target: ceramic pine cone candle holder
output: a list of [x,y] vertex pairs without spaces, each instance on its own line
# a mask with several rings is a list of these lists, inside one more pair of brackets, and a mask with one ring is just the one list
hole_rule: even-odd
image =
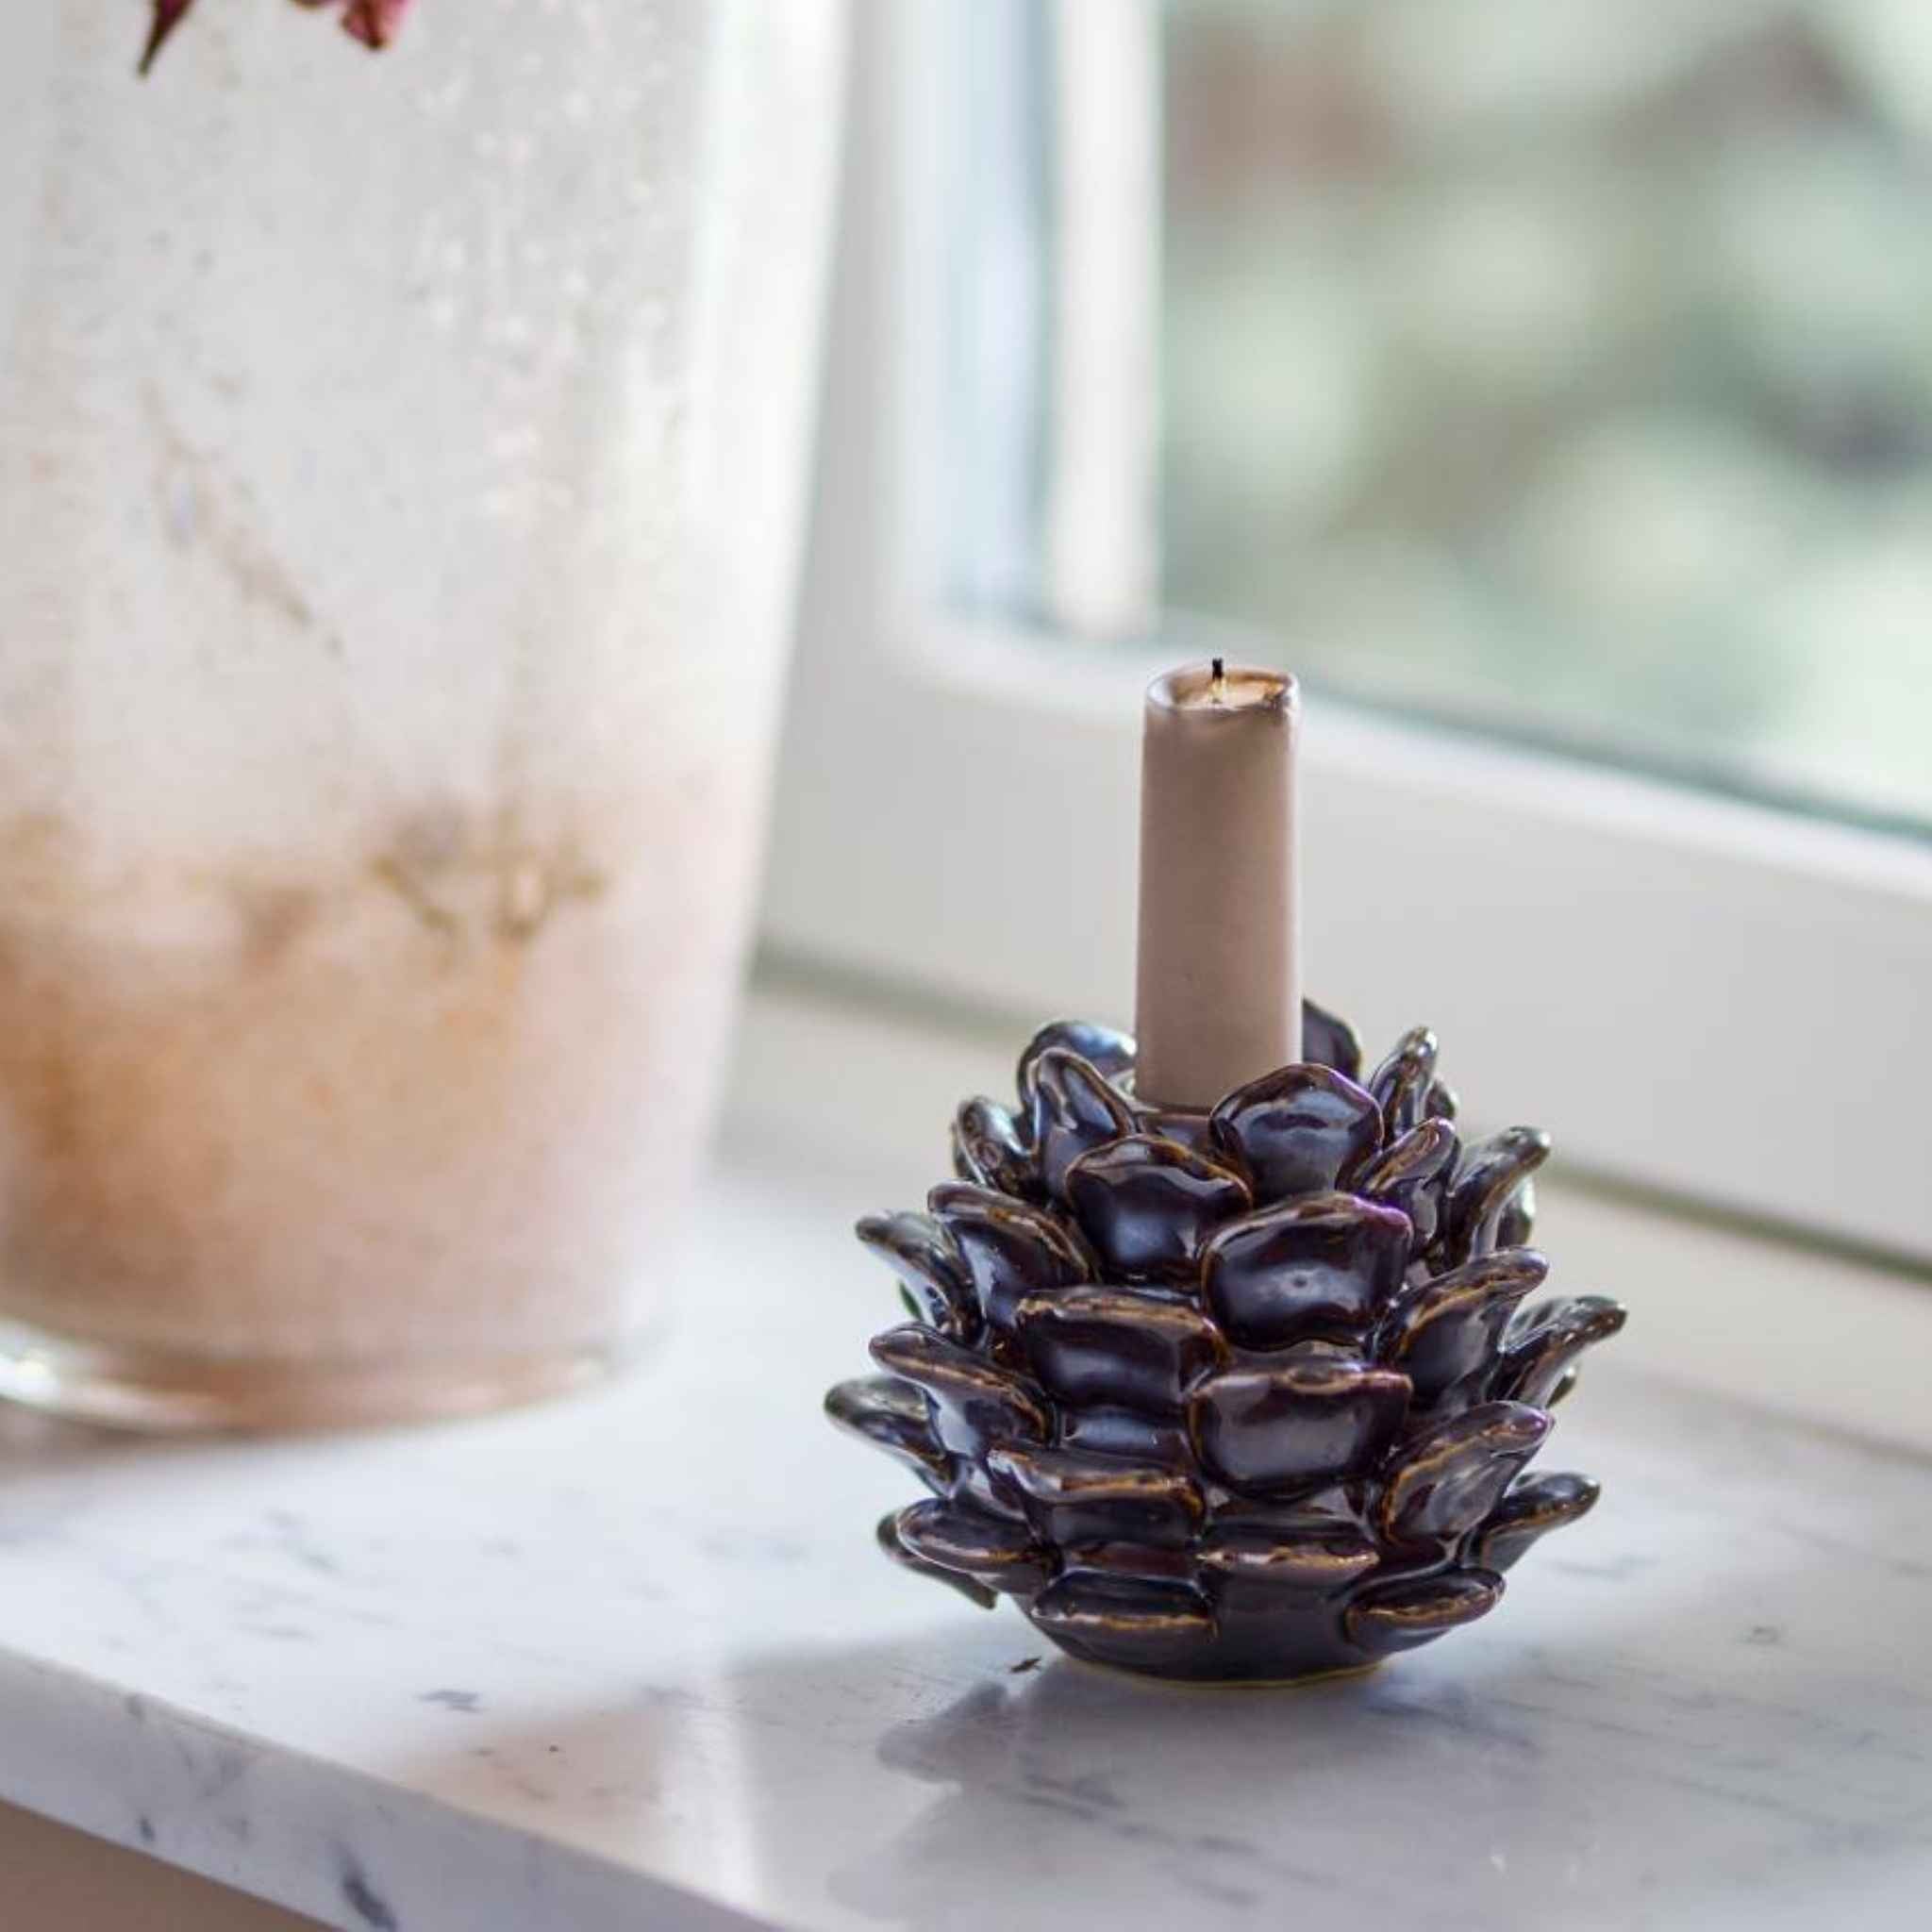
[[840,1384],[825,1401],[833,1421],[908,1463],[933,1494],[884,1519],[877,1534],[890,1556],[988,1606],[1010,1594],[1038,1630],[1074,1656],[1143,1673],[1194,1679],[1284,1679],[1364,1666],[1482,1617],[1498,1603],[1506,1573],[1540,1536],[1586,1513],[1598,1488],[1580,1474],[1526,1474],[1584,1349],[1623,1326],[1623,1308],[1596,1295],[1527,1303],[1548,1265],[1530,1246],[1533,1173],[1549,1152],[1545,1134],[1519,1127],[1465,1147],[1428,1030],[1416,1028],[1364,1081],[1353,1029],[1309,1005],[1304,1061],[1241,1087],[1205,1114],[1151,1108],[1134,1097],[1132,1040],[1076,1022],[1044,1027],[1021,1057],[1017,1112],[982,1098],[962,1106],[953,1133],[958,1178],[932,1190],[926,1212],[868,1218],[858,1234],[896,1270],[911,1319],[871,1343],[879,1374]]

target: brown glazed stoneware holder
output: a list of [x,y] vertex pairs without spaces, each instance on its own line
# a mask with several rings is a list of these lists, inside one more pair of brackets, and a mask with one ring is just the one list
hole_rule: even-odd
[[1306,1009],[1306,1059],[1237,1089],[1206,1114],[1154,1108],[1134,1096],[1132,1040],[1082,1022],[1045,1026],[1021,1056],[1017,1111],[980,1097],[962,1105],[953,1129],[957,1178],[933,1189],[925,1210],[865,1219],[857,1232],[896,1270],[910,1320],[872,1341],[878,1374],[840,1384],[825,1399],[833,1422],[904,1460],[933,1493],[882,1521],[878,1539],[891,1557],[988,1607],[1010,1594],[1040,1632],[1077,1657],[1174,1679],[1280,1680],[1362,1667],[1483,1616],[1500,1600],[1507,1572],[1540,1536],[1588,1512],[1598,1487],[1580,1474],[1525,1474],[1585,1348],[1624,1325],[1622,1307],[1591,1294],[1524,1304],[1548,1271],[1530,1246],[1533,1171],[1547,1158],[1547,1136],[1520,1126],[1465,1147],[1427,1029],[1412,1030],[1365,1080],[1353,1029],[1311,1004]]

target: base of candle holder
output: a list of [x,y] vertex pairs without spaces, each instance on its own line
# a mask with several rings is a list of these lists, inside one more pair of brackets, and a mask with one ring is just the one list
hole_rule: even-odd
[[839,1384],[825,1399],[831,1420],[908,1464],[932,1493],[878,1524],[887,1554],[987,1607],[1012,1595],[1035,1628],[1074,1657],[1148,1676],[1215,1682],[1294,1682],[1359,1670],[1483,1616],[1501,1599],[1504,1574],[1540,1536],[1588,1512],[1598,1488],[1579,1474],[1525,1474],[1585,1348],[1623,1326],[1623,1307],[1593,1294],[1524,1305],[1549,1266],[1527,1243],[1547,1136],[1520,1126],[1465,1147],[1427,1029],[1413,1029],[1365,1079],[1353,1029],[1311,1004],[1305,1008],[1305,1060],[1239,1088],[1205,1112],[1153,1107],[1135,1096],[1131,1040],[1083,1022],[1043,1027],[1021,1056],[1017,1111],[980,1097],[962,1105],[954,1126],[955,1178],[933,1189],[925,1210],[862,1220],[858,1235],[896,1270],[910,1321],[874,1339],[878,1374]]
[[1223,1674],[1202,1675],[1150,1672],[1082,1657],[1062,1648],[1066,1659],[1082,1671],[1092,1672],[1141,1690],[1207,1693],[1296,1691],[1369,1677],[1380,1672],[1390,1659],[1380,1657],[1327,1669],[1309,1670],[1299,1674],[1270,1677],[1247,1677]]

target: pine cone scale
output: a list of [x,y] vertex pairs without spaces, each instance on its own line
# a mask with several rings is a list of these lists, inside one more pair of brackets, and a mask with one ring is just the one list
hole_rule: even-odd
[[1032,1374],[1057,1403],[1075,1408],[1092,1403],[1111,1404],[1158,1417],[1180,1417],[1192,1384],[1227,1357],[1220,1330],[1188,1301],[1145,1290],[1078,1288],[1021,1300],[1016,1310],[1016,1331]]

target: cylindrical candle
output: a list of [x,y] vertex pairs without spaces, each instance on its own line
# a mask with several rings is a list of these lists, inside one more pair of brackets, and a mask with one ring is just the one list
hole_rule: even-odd
[[1144,713],[1139,929],[1136,1088],[1142,1099],[1175,1108],[1208,1108],[1228,1091],[1301,1057],[1301,994],[1296,925],[1295,766],[1300,701],[1293,677],[1257,668],[1224,666],[1218,660],[1165,674],[1148,688]]

